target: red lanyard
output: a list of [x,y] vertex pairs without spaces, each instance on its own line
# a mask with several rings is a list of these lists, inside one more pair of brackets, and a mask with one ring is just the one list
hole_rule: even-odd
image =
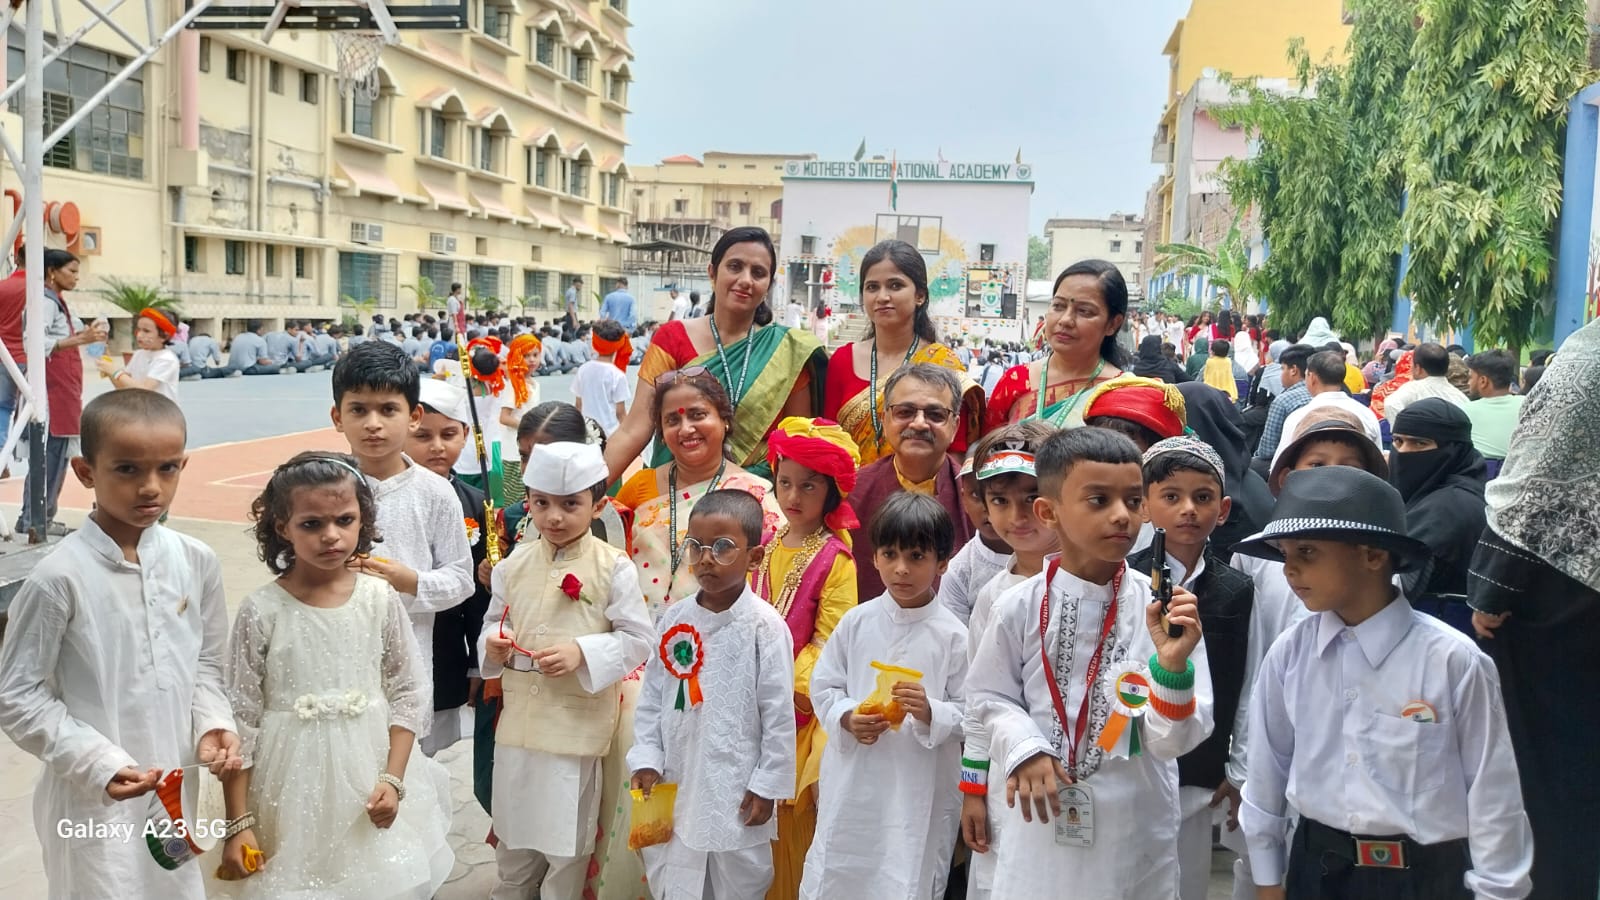
[[1069,741],[1063,749],[1066,759],[1062,762],[1069,771],[1077,762],[1077,750],[1087,728],[1089,705],[1101,664],[1105,643],[1116,620],[1120,590],[1126,567],[1125,563],[1120,566],[1111,582],[1112,597],[1105,616],[1099,640],[1087,668],[1085,693],[1073,729],[1069,733],[1063,696],[1048,652],[1047,641],[1047,629],[1050,613],[1050,592],[1054,577],[1060,568],[1059,559],[1054,559],[1048,564],[1039,625],[1041,656],[1047,682],[1051,692],[1055,712],[1062,726],[1064,735]]

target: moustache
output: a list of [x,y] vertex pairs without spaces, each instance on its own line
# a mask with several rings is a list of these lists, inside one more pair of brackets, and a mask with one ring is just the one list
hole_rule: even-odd
[[907,429],[903,431],[901,436],[903,440],[923,440],[931,443],[936,441],[934,432],[930,430]]

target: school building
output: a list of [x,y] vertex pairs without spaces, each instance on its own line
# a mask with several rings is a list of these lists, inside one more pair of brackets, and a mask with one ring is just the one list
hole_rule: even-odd
[[[254,31],[187,31],[160,52],[46,155],[45,201],[76,204],[81,221],[75,233],[53,231],[46,242],[78,252],[84,279],[70,300],[79,316],[126,316],[97,298],[105,276],[159,286],[178,299],[185,317],[231,335],[249,319],[332,318],[413,312],[426,278],[441,299],[452,281],[469,285],[483,305],[542,318],[554,316],[572,276],[586,281],[580,314],[594,314],[601,277],[620,274],[621,247],[630,240],[629,175],[624,156],[633,52],[628,42],[630,0],[471,0],[464,32],[401,30],[401,43],[382,49],[376,97],[336,90],[337,58],[332,39],[320,32],[281,30],[265,45]],[[46,131],[99,91],[127,60],[116,34],[102,26],[44,70]],[[6,66],[14,77],[23,71],[22,33],[10,30]],[[21,92],[0,115],[20,145]],[[110,17],[141,34],[144,13],[130,4]],[[17,176],[8,164],[0,168],[4,188],[17,189]],[[156,0],[178,18],[182,0]],[[84,22],[67,16],[60,26],[70,32]],[[84,15],[82,7],[63,5],[63,14]]]

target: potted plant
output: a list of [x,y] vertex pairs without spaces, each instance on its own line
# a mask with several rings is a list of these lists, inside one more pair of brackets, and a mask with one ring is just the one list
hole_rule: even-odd
[[[141,311],[147,308],[159,310],[175,323],[181,318],[176,299],[163,293],[161,286],[126,280],[107,275],[103,280],[106,286],[98,292],[108,302],[119,309],[127,312],[131,319],[136,319]],[[125,363],[131,360],[132,350],[122,351]]]

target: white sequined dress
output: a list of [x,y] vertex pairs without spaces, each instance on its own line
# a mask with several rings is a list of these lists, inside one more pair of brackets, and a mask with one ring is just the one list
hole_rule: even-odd
[[264,870],[240,882],[210,884],[212,896],[309,900],[430,897],[450,873],[454,857],[445,840],[450,823],[448,773],[414,748],[404,780],[408,792],[392,828],[377,829],[364,808],[387,759],[391,724],[419,732],[431,718],[431,685],[401,600],[383,580],[359,574],[349,601],[335,609],[303,605],[274,582],[247,596],[235,622],[230,650],[229,686],[247,764],[252,767],[248,807],[257,815],[255,834],[268,858]]

